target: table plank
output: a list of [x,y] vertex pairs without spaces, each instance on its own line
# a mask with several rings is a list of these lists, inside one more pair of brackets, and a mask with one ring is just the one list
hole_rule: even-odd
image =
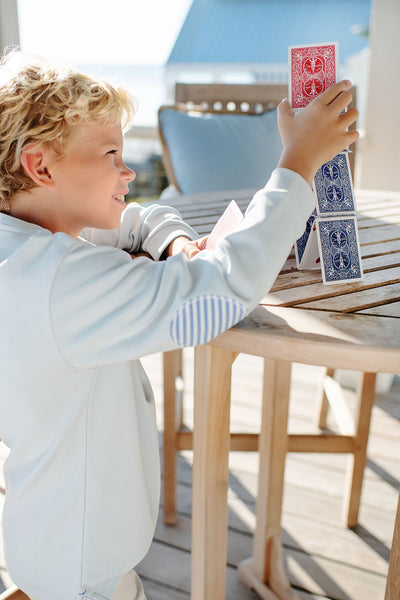
[[391,266],[400,266],[400,248],[399,251],[395,252],[385,255],[378,255],[363,257],[362,260],[363,268],[365,273],[375,270],[383,268],[387,268]]
[[364,310],[358,311],[361,314],[367,314],[380,316],[384,316],[399,317],[400,313],[400,301],[395,301],[397,302],[393,302],[379,306],[375,306]]
[[[363,302],[361,292],[376,287],[400,282],[400,267],[397,266],[386,269],[382,269],[366,273],[362,281],[345,283],[341,284],[325,285],[322,283],[315,283],[308,285],[304,285],[281,290],[277,292],[273,291],[266,295],[262,300],[262,305],[283,306],[293,306],[307,302],[328,298],[333,300],[330,306],[330,310],[336,310],[336,304],[339,296],[349,294],[356,291],[360,292],[360,302]],[[400,286],[398,286],[398,294],[400,298]]]
[[[320,270],[297,270],[293,250],[285,262],[281,272],[274,283],[269,294],[262,302],[278,306],[305,306],[309,309],[318,309],[339,311],[341,305],[344,311],[367,310],[388,302],[396,301],[395,284],[400,281],[400,194],[364,192],[357,200],[360,215],[359,226],[361,249],[363,258],[364,278],[362,282],[351,282],[330,286],[323,285]],[[186,221],[198,231],[199,235],[204,235],[210,231],[231,199],[235,198],[244,211],[255,190],[231,190],[233,191],[216,192],[179,197],[173,200],[173,205],[181,211]],[[386,287],[380,303],[379,298],[382,285]],[[348,298],[339,303],[337,299],[343,295]]]
[[363,259],[369,256],[386,255],[391,253],[398,252],[400,243],[398,239],[394,239],[394,240],[361,244],[361,251]]
[[[339,296],[334,299],[335,310],[344,313],[349,313],[358,312],[368,308],[375,307],[389,303],[393,303],[394,300],[400,300],[400,287],[398,283],[381,286],[368,290],[368,294],[361,295],[357,292]],[[325,299],[309,302],[305,304],[299,304],[296,306],[310,309],[325,310],[332,310],[332,298]],[[400,319],[400,313],[392,316],[398,316]]]
[[372,218],[380,218],[383,220],[385,220],[387,216],[391,216],[396,215],[400,217],[400,210],[397,204],[392,204],[392,205],[385,207],[380,206],[378,207],[375,206],[371,208],[367,209],[363,209],[363,211],[358,213],[358,220],[364,220]]
[[397,213],[388,215],[383,217],[382,214],[378,214],[375,218],[370,217],[366,217],[361,215],[358,216],[358,221],[359,229],[368,228],[393,224],[400,224],[400,213],[395,212]]
[[[317,283],[322,283],[322,278],[320,269],[310,270],[305,270],[301,271],[296,269],[294,258],[290,258],[285,263],[279,275],[271,288],[271,293],[285,289]],[[363,258],[363,268],[365,273],[394,266],[400,266],[400,251],[387,255],[381,255]]]
[[379,318],[372,315],[342,313],[330,311],[309,310],[302,308],[260,306],[245,319],[210,342],[213,345],[253,355],[327,367],[348,369],[350,364],[352,369],[361,371],[395,373],[399,371],[400,319],[391,317]]
[[356,190],[357,205],[359,209],[365,206],[373,204],[380,205],[388,202],[400,204],[400,193],[391,191],[390,192],[383,190]]
[[399,245],[397,246],[399,249],[400,241],[400,226],[396,224],[397,225],[389,225],[391,224],[379,227],[367,228],[363,228],[359,229],[360,245],[375,243],[379,242],[397,240]]

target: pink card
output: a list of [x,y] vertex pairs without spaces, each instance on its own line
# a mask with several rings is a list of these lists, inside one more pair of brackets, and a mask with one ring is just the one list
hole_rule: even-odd
[[317,96],[336,83],[338,72],[338,42],[314,44],[306,46],[289,46],[289,102],[293,108],[301,108],[306,106]]
[[228,205],[224,212],[214,227],[208,238],[205,249],[213,250],[217,242],[222,238],[236,229],[236,227],[240,224],[244,217],[242,211],[234,199]]

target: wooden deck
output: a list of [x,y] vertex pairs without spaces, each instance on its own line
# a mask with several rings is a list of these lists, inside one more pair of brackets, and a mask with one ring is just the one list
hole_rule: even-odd
[[[387,568],[400,480],[400,378],[396,378],[389,394],[377,395],[373,413],[367,465],[364,481],[359,527],[354,531],[343,528],[341,511],[347,455],[292,454],[287,457],[285,493],[283,511],[283,537],[290,580],[301,600],[383,600]],[[160,515],[154,541],[148,555],[138,569],[144,581],[149,600],[182,600],[190,597],[191,472],[192,452],[182,452],[179,461],[179,489],[178,502],[179,522],[176,527],[165,526]],[[256,453],[231,453],[230,466],[227,595],[228,600],[253,600],[258,597],[238,580],[235,566],[250,554],[255,521],[254,510],[258,462]],[[240,354],[234,366],[231,429],[258,431],[262,373],[262,360]],[[320,368],[296,364],[293,369],[293,392],[291,397],[290,432],[313,432],[315,395],[322,372]],[[147,357],[143,362],[155,389],[160,430],[162,426],[162,369],[160,356]],[[192,350],[186,350],[185,403],[185,421],[190,427],[192,419]],[[355,393],[349,389],[347,395],[350,402]]]
[[[283,511],[283,538],[289,578],[300,600],[383,600],[391,540],[400,480],[400,379],[398,376],[388,394],[377,394],[374,408],[361,506],[359,527],[352,532],[342,526],[341,511],[346,455],[292,454],[287,457],[285,493]],[[191,470],[192,452],[183,452],[179,459],[178,525],[174,528],[163,525],[161,512],[154,540],[149,552],[137,569],[143,580],[148,600],[187,600],[190,596]],[[227,596],[228,600],[254,600],[258,597],[243,585],[237,577],[236,564],[251,554],[252,535],[255,525],[254,510],[258,462],[256,453],[230,453],[230,466]],[[262,362],[259,358],[240,355],[234,365],[231,430],[258,431],[261,392]],[[290,411],[290,432],[308,432],[313,430],[314,399],[321,373],[321,368],[295,365],[293,369],[293,381]],[[161,355],[153,355],[142,361],[154,387],[157,403],[159,428],[162,429],[162,370]],[[192,351],[188,349],[185,353],[185,422],[190,426],[192,419]],[[12,584],[0,553],[0,592]],[[347,393],[350,402],[354,393],[350,389]]]

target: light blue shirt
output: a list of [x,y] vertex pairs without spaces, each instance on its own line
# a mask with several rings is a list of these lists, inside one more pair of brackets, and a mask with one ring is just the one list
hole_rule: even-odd
[[183,253],[161,262],[142,257],[132,260],[128,253],[143,249],[157,259],[176,235],[196,236],[173,209],[157,206],[145,209],[136,204],[127,207],[118,230],[83,232],[90,241],[76,240],[63,233],[53,234],[38,226],[0,214],[0,436],[11,450],[5,466],[7,492],[3,520],[6,562],[12,579],[25,593],[41,600],[78,600],[86,588],[104,580],[123,575],[143,558],[152,542],[158,511],[160,480],[157,434],[152,390],[138,359],[144,355],[208,341],[243,318],[255,306],[272,285],[296,238],[303,233],[305,223],[315,205],[311,187],[297,174],[285,169],[276,169],[266,187],[255,195],[238,230],[224,238],[213,252],[203,251],[190,261]]

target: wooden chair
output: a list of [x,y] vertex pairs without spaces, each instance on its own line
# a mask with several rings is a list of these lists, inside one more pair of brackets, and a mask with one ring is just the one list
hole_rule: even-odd
[[[246,85],[206,84],[185,84],[177,83],[175,91],[175,103],[174,108],[179,111],[187,111],[192,109],[197,111],[218,114],[242,114],[256,115],[274,109],[287,94],[287,86],[280,84]],[[164,136],[159,117],[159,136],[162,147],[162,159],[169,183],[173,185],[180,191],[180,187],[171,161],[169,148]],[[167,107],[162,106],[159,111],[159,116]]]
[[12,586],[6,590],[1,594],[0,595],[0,600],[30,600],[30,598],[21,590],[15,586]]
[[[339,384],[333,379],[334,371],[327,370],[323,382],[320,398],[317,424],[321,430],[325,430],[327,414],[330,406],[338,425],[339,433],[327,448],[328,436],[321,434],[289,436],[289,452],[330,452],[349,453],[350,457],[344,502],[345,521],[348,527],[357,526],[363,475],[366,462],[366,453],[371,415],[375,392],[375,374],[361,373],[357,396],[357,406],[355,420],[351,415]],[[183,412],[183,357],[181,349],[164,353],[163,359],[164,393],[163,471],[164,485],[164,522],[168,524],[176,524],[176,485],[177,451],[188,449],[192,449],[192,435],[184,427],[182,416]],[[256,114],[275,108],[287,94],[287,86],[283,84],[187,84],[177,83],[175,91],[176,105],[206,111]],[[231,438],[231,450],[257,451],[258,434],[247,434],[243,436],[238,435]],[[160,136],[163,148],[163,161],[169,181],[178,187],[165,140],[160,129]],[[354,148],[351,148],[350,165],[354,174],[355,155]],[[351,105],[356,106],[356,90],[352,88],[353,99]]]
[[[244,114],[259,114],[276,108],[283,98],[287,96],[287,84],[281,84],[191,84],[177,83],[175,90],[175,105],[178,110],[196,109],[198,111],[217,113]],[[159,125],[159,135],[162,147],[162,154],[163,162],[169,183],[175,186],[179,191],[179,185],[171,161],[168,147],[161,127]],[[353,144],[349,155],[350,167],[354,178],[355,154],[355,145]],[[352,88],[353,98],[350,107],[356,107],[356,89]],[[349,129],[355,129],[354,123]]]

